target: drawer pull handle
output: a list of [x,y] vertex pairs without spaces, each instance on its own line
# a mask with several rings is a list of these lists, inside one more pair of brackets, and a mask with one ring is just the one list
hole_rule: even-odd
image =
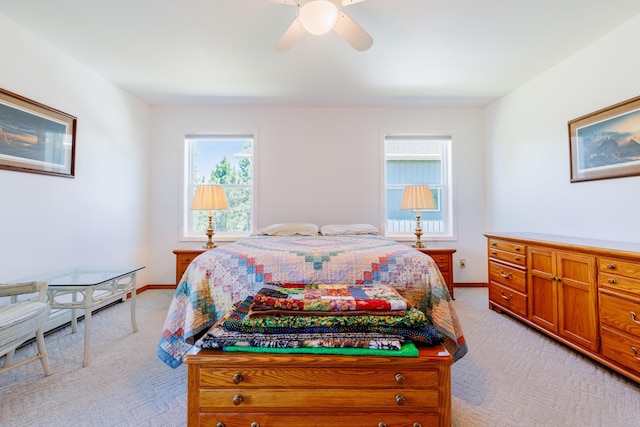
[[517,250],[518,252],[522,249],[520,247],[516,247],[514,248],[516,252]]
[[406,403],[405,398],[403,395],[398,394],[395,399],[397,404],[397,405],[402,406]]
[[615,285],[617,283],[616,280],[617,279],[609,278],[608,281],[609,284],[611,284]]
[[378,427],[387,427],[387,424],[384,422],[379,422],[378,425]]
[[513,258],[517,261],[520,261],[522,259],[518,256],[516,256]]
[[400,373],[399,373],[395,375],[395,380],[397,384],[402,385],[405,383],[406,379],[404,375]]
[[631,348],[633,355],[633,356],[636,360],[640,361],[640,357],[638,355],[638,350],[634,347]]
[[252,422],[250,426],[251,427],[260,427],[260,424],[257,422]]
[[512,275],[513,274],[509,273],[505,274],[503,270],[501,268],[500,273],[501,277],[505,278],[506,279],[511,279]]
[[422,427],[422,424],[418,422],[414,422],[412,426],[413,427]]
[[243,380],[243,376],[241,373],[237,373],[233,376],[232,380],[233,384],[237,384],[236,385],[242,382]]
[[640,321],[636,320],[637,315],[636,314],[635,312],[631,311],[630,310],[630,314],[632,321],[633,322],[640,325]]
[[512,294],[508,296],[507,295],[506,296],[502,290],[501,293],[501,297],[507,301],[508,301],[512,300],[513,296]]
[[491,253],[494,257],[495,255],[496,257],[497,253],[496,251],[492,251]]
[[216,427],[225,427],[225,424],[222,422],[217,422],[216,425]]
[[496,242],[492,242],[491,245],[493,246],[497,246],[497,243]]
[[243,396],[241,395],[235,395],[232,400],[234,405],[236,406],[240,405],[243,401]]
[[611,263],[607,265],[607,268],[611,270],[615,270],[616,269],[616,265],[612,263]]

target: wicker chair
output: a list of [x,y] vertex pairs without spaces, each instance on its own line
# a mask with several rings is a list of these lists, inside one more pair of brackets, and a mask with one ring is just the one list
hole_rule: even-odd
[[[44,340],[43,325],[47,320],[51,311],[46,299],[48,282],[30,282],[15,284],[0,284],[0,301],[8,302],[8,304],[0,305],[0,358],[4,355],[4,361],[0,368],[0,373],[20,366],[40,358],[46,377],[52,374]],[[16,349],[32,338],[35,333],[38,353],[30,357],[14,363],[13,358]],[[38,299],[27,299],[20,301],[17,296],[22,295],[33,294],[38,293]]]

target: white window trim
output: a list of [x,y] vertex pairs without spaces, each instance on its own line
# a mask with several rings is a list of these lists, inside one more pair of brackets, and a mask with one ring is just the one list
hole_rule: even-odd
[[258,134],[256,130],[250,131],[242,130],[240,131],[231,131],[217,132],[205,131],[201,132],[193,131],[187,131],[183,132],[182,146],[183,157],[181,173],[180,200],[179,205],[180,215],[179,213],[180,220],[178,228],[178,241],[193,242],[206,242],[207,238],[205,234],[199,235],[192,235],[186,234],[188,218],[190,211],[187,199],[190,190],[188,172],[191,169],[189,164],[191,157],[189,150],[189,144],[184,144],[189,135],[218,138],[230,137],[234,138],[239,137],[250,137],[253,139],[252,150],[252,164],[253,168],[252,191],[252,219],[251,230],[246,233],[236,233],[220,232],[214,231],[213,240],[219,242],[233,242],[248,236],[257,229],[257,183],[258,165],[256,153]]
[[400,242],[415,242],[416,238],[415,234],[403,233],[387,233],[387,219],[386,215],[387,207],[386,168],[386,150],[385,143],[388,136],[401,137],[424,136],[431,137],[439,135],[446,136],[451,142],[449,154],[451,158],[447,164],[444,172],[447,176],[449,184],[449,192],[446,203],[447,208],[445,214],[449,216],[450,226],[449,233],[438,235],[422,234],[422,240],[435,241],[457,241],[457,232],[456,195],[457,193],[453,174],[455,155],[455,133],[451,131],[415,131],[409,132],[405,131],[399,132],[389,130],[381,132],[380,137],[379,151],[381,160],[380,189],[382,203],[380,212],[381,224],[380,231],[382,235],[392,240]]

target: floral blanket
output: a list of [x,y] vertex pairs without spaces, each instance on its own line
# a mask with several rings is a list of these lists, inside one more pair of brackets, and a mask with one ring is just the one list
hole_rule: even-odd
[[[434,261],[428,256],[406,245],[378,236],[253,236],[210,250],[200,255],[190,264],[177,287],[166,317],[157,349],[157,356],[173,369],[182,363],[182,359],[198,338],[208,330],[236,303],[257,292],[269,283],[292,283],[363,284],[384,283],[392,286],[405,296],[423,311],[434,326],[446,336],[444,344],[455,360],[467,353],[467,347],[456,311],[443,279]],[[421,295],[416,302],[415,294]]]

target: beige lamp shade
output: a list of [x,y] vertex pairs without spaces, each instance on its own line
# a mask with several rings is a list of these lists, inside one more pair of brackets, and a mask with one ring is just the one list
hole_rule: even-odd
[[428,185],[410,185],[405,187],[400,208],[409,210],[410,209],[414,210],[435,209],[436,205],[430,189]]
[[196,192],[191,207],[192,210],[219,210],[228,209],[228,205],[224,189],[219,185],[200,185],[196,188]]

